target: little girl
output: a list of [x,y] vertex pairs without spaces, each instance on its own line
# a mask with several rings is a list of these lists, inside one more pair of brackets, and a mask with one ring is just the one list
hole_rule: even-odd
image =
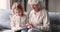
[[24,14],[24,10],[21,4],[16,2],[16,3],[13,4],[12,9],[12,10],[14,14],[12,18],[11,19],[11,29],[16,32],[27,32],[28,29],[24,29],[26,28],[26,23],[28,22],[27,19],[28,19],[25,13]]

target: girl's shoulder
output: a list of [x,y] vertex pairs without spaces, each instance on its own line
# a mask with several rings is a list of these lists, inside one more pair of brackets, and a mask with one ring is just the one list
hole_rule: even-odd
[[24,15],[27,16],[29,14],[26,12],[24,12]]
[[24,15],[27,19],[29,16],[27,12],[24,12]]
[[12,19],[15,19],[16,15],[14,15],[10,18]]

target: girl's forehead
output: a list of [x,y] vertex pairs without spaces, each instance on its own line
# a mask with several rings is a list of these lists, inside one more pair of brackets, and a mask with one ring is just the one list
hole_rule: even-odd
[[21,9],[16,9],[13,11],[21,11]]
[[13,9],[16,10],[22,10],[20,9]]

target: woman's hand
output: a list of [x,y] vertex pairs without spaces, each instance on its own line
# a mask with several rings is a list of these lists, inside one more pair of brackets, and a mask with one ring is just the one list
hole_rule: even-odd
[[32,24],[28,23],[26,25],[27,28],[32,28],[33,27]]

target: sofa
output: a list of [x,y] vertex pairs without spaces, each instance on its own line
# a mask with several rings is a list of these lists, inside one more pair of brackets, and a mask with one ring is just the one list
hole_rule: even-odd
[[48,11],[50,20],[51,26],[50,24],[51,29],[51,32],[60,32],[60,12],[49,12]]
[[9,29],[10,31],[10,19],[11,11],[9,10],[4,9],[0,9],[0,31],[4,30],[8,30]]
[[[11,29],[10,24],[10,16],[12,15],[10,10],[6,10],[0,9],[0,31],[10,30]],[[50,24],[51,32],[60,32],[60,12],[48,12],[48,14],[50,19],[50,23],[51,25]]]

